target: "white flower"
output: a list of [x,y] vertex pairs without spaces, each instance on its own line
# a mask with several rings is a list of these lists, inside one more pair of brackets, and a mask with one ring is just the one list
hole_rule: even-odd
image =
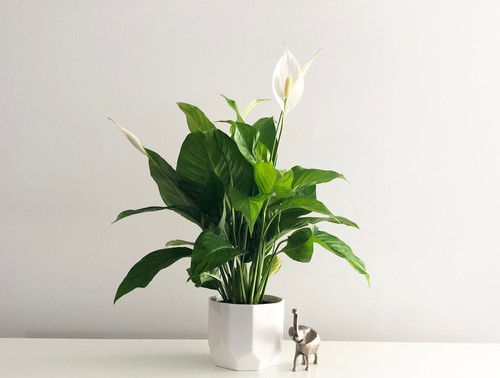
[[[304,77],[311,64],[319,51],[315,53],[309,61],[301,67],[286,45],[285,46],[285,52],[278,62],[274,70],[272,83],[274,95],[282,110],[287,112],[297,105],[303,95],[304,89]],[[286,100],[286,110],[285,107],[285,98]]]
[[135,147],[143,154],[147,156],[146,152],[142,144],[138,138],[138,137],[133,134],[133,133],[126,129],[121,126],[111,118],[107,118],[111,121],[116,125],[127,138],[131,143],[134,147]]

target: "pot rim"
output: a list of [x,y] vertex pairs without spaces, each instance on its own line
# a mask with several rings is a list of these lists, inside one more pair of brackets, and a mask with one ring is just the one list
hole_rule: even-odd
[[265,293],[264,298],[264,300],[268,301],[266,303],[256,304],[241,304],[227,303],[222,301],[222,297],[220,295],[210,296],[209,299],[210,302],[215,302],[220,305],[235,306],[263,306],[276,305],[282,303],[283,303],[283,298],[274,295],[266,294]]

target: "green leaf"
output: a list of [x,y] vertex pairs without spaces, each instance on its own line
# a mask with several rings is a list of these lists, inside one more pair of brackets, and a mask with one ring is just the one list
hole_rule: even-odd
[[237,121],[240,122],[244,122],[244,120],[240,114],[238,107],[235,101],[221,94],[222,98],[223,96],[229,106],[235,111],[237,117]]
[[198,203],[206,186],[207,177],[210,177],[208,172],[212,172],[217,176],[224,187],[234,186],[239,190],[247,194],[251,194],[253,186],[253,172],[252,165],[246,161],[240,152],[234,141],[221,131],[216,128],[207,132],[193,132],[188,135],[182,145],[177,164],[177,175],[180,188]]
[[252,110],[256,107],[255,106],[262,102],[270,100],[268,99],[255,99],[249,103],[241,113],[241,116],[243,120],[246,119],[246,118],[250,112]]
[[[269,276],[271,276],[277,273],[278,272],[282,265],[281,259],[277,256],[275,255],[269,255],[265,257],[264,262],[264,271],[267,271],[267,269],[271,269],[269,271]],[[269,266],[270,262],[271,264],[270,268]],[[271,261],[272,258],[272,263]]]
[[274,194],[278,196],[284,196],[295,195],[292,190],[292,183],[294,178],[294,174],[292,170],[289,169],[285,170],[278,170],[273,190]]
[[265,144],[260,142],[257,142],[257,144],[255,148],[255,155],[256,157],[258,162],[269,162],[271,159],[271,154],[269,150]]
[[298,166],[292,168],[294,176],[293,183],[293,189],[297,189],[321,183],[325,183],[337,178],[346,179],[343,175],[331,170],[309,169]]
[[157,184],[160,195],[165,204],[172,210],[191,221],[202,227],[203,219],[201,212],[197,208],[195,204],[179,187],[175,170],[158,154],[151,150],[145,148],[149,161],[149,167],[151,176]]
[[260,162],[254,165],[254,180],[261,194],[272,194],[278,196],[290,196],[295,194],[292,190],[293,172],[290,170],[276,170],[272,162]]
[[204,229],[197,239],[194,246],[191,261],[190,274],[190,278],[198,276],[203,272],[207,272],[220,266],[226,263],[233,258],[243,253],[235,249],[234,249],[230,243],[220,237],[212,231]]
[[251,235],[253,233],[253,229],[256,221],[262,208],[264,201],[269,197],[266,195],[259,195],[250,197],[233,187],[229,187],[229,196],[234,209],[242,213],[249,227],[250,233]]
[[322,222],[326,222],[345,225],[352,227],[359,228],[356,223],[346,218],[340,216],[324,217],[298,217],[289,215],[285,212],[281,214],[280,225],[280,229],[282,232],[286,232],[304,227],[308,225],[315,224]]
[[308,262],[311,260],[313,252],[313,236],[312,232],[310,228],[304,228],[294,232],[288,237],[286,246],[282,250],[282,252],[286,253],[289,257],[296,261],[303,262]]
[[[222,282],[218,274],[218,269],[214,269],[209,272],[203,272],[196,276],[191,277],[191,281],[192,280],[196,287],[201,287],[213,290],[218,290]],[[190,270],[191,269],[187,268],[188,274],[190,274]]]
[[269,207],[269,211],[272,213],[295,209],[299,209],[326,215],[333,216],[333,215],[323,203],[315,199],[304,197],[292,197],[285,199],[278,204]]
[[215,230],[217,234],[218,235],[226,240],[229,240],[228,234],[228,230],[230,226],[227,222],[227,217],[226,206],[222,206],[222,213],[219,221],[215,229]]
[[113,223],[114,223],[118,221],[129,216],[141,213],[148,212],[153,212],[163,210],[168,208],[169,207],[150,206],[152,207],[140,208],[142,209],[132,210],[133,209],[123,211],[118,215],[116,219]]
[[319,244],[327,250],[346,260],[358,273],[363,274],[369,283],[370,277],[366,270],[364,262],[355,255],[352,250],[348,245],[338,238],[334,236],[323,231],[318,230],[314,226],[313,231],[314,242]]
[[170,241],[165,244],[165,248],[167,248],[177,246],[182,246],[187,245],[194,246],[194,243],[192,242],[187,241],[179,239],[175,239]]
[[274,185],[278,172],[273,166],[272,162],[259,162],[253,166],[254,175],[254,179],[257,186],[260,194],[268,194],[272,192]]
[[257,163],[257,159],[256,157],[255,150],[259,133],[258,130],[251,126],[240,122],[236,122],[231,125],[234,126],[233,139],[236,143],[241,153],[246,159],[248,161],[253,164]]
[[145,288],[151,281],[159,271],[171,265],[182,258],[190,256],[192,252],[191,249],[184,247],[173,248],[161,249],[150,253],[143,258],[133,266],[119,286],[115,296],[114,303],[124,295],[137,288]]
[[186,103],[178,102],[177,104],[180,109],[184,112],[188,126],[188,127],[191,132],[200,131],[207,131],[215,128],[214,124],[210,121],[202,111],[197,107]]
[[206,214],[212,217],[213,221],[217,222],[220,220],[224,206],[225,189],[223,185],[217,175],[209,169],[206,173],[207,177],[205,181],[205,185],[203,189],[199,200],[198,201],[198,207]]
[[177,183],[176,171],[157,153],[149,149],[145,149],[149,160],[149,166],[151,175],[157,184],[161,196],[165,204],[169,206],[193,206],[193,202],[189,199],[179,187]]
[[276,139],[276,129],[273,117],[265,118],[260,119],[253,124],[253,127],[259,131],[259,135],[258,142],[265,144],[269,151],[273,151],[274,146]]

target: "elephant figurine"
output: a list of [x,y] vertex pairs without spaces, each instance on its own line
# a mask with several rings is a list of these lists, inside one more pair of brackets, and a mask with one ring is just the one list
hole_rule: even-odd
[[303,325],[298,326],[298,313],[297,309],[292,309],[293,317],[293,326],[289,328],[288,334],[296,344],[296,348],[292,371],[297,371],[297,359],[301,354],[302,358],[302,364],[306,366],[305,370],[309,371],[309,356],[314,353],[314,364],[318,364],[318,351],[320,344],[320,337],[314,329]]

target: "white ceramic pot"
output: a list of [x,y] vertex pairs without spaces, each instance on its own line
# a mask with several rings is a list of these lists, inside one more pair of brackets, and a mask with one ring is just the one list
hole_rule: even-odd
[[284,314],[284,300],[276,296],[265,295],[263,304],[255,305],[233,304],[222,302],[220,297],[209,297],[209,315],[208,338],[211,355],[216,365],[222,367],[234,370],[260,370],[275,365],[278,361],[281,352],[283,336]]

